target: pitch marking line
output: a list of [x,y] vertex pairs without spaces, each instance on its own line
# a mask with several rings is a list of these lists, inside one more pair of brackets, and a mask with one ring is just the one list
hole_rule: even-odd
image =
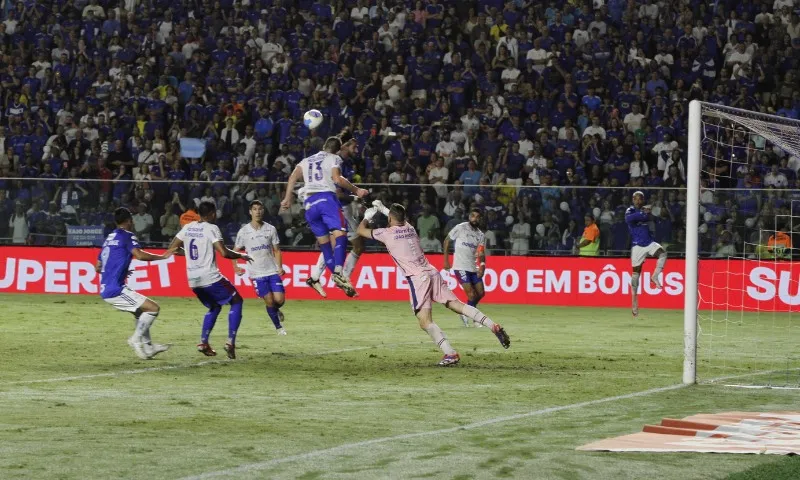
[[[194,368],[210,365],[225,364],[230,362],[227,360],[210,360],[191,364],[172,365],[126,370],[111,372],[42,379],[24,380],[4,382],[0,385],[4,386],[41,384],[105,378],[156,372]],[[406,343],[383,344],[368,346],[346,348],[319,352],[291,354],[292,353],[277,352],[279,357],[296,358],[331,355],[350,352],[384,348],[391,348],[399,346],[422,344],[424,342],[404,342]],[[233,363],[246,363],[248,359],[241,359]]]
[[680,389],[687,385],[681,384],[674,385],[621,395],[561,406],[550,407],[525,413],[492,418],[478,422],[450,428],[412,433],[398,435],[344,444],[333,447],[275,459],[257,463],[245,464],[228,469],[203,473],[198,475],[184,477],[180,480],[201,480],[225,476],[231,476],[258,471],[282,464],[313,458],[339,454],[345,451],[362,447],[424,437],[453,433],[521,419],[545,415],[562,411],[577,409],[664,392]]
[[[282,464],[313,458],[339,454],[345,451],[362,447],[424,437],[454,433],[521,419],[542,416],[563,411],[579,409],[603,404],[677,390],[690,386],[685,384],[676,384],[668,386],[655,388],[647,390],[566,405],[550,407],[525,413],[492,418],[458,427],[404,434],[344,444],[328,448],[261,462],[242,465],[228,469],[203,473],[197,475],[184,477],[180,480],[200,480],[246,473],[262,470]],[[739,376],[728,376],[711,379],[710,382],[726,380]],[[748,376],[766,374],[772,371],[750,373]]]

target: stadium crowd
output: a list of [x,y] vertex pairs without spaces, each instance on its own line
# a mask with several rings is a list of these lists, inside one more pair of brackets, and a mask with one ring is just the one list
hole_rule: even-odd
[[[280,213],[281,186],[297,161],[319,149],[325,137],[345,130],[357,140],[360,153],[350,160],[357,185],[372,184],[375,197],[407,205],[429,251],[440,249],[443,236],[474,204],[484,209],[490,249],[522,254],[535,249],[563,255],[573,252],[586,222],[598,224],[602,252],[622,252],[630,248],[623,213],[634,187],[645,191],[652,208],[655,240],[681,252],[685,225],[687,102],[696,99],[798,119],[800,115],[800,21],[794,0],[722,0],[711,2],[632,0],[563,1],[343,0],[257,1],[70,0],[4,2],[0,27],[0,236],[15,243],[64,244],[65,224],[111,224],[113,207],[124,205],[134,211],[135,232],[144,243],[166,242],[179,228],[179,215],[202,199],[216,202],[221,228],[230,238],[246,218],[247,202],[258,197],[267,207],[267,221],[277,226],[284,243],[310,247],[315,240],[303,224],[300,204]],[[702,251],[719,255],[742,250],[744,242],[763,243],[758,230],[772,228],[776,215],[789,213],[796,194],[758,190],[800,186],[800,160],[725,128],[716,141],[704,144]],[[203,158],[183,158],[179,138],[205,139]],[[325,113],[323,125],[311,133],[302,124],[302,113],[312,107]],[[735,193],[717,191],[711,186],[747,188]],[[739,164],[726,162],[741,149]]]

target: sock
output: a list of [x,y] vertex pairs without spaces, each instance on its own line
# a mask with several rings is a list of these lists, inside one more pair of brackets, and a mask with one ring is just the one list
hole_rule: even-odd
[[343,273],[345,277],[349,278],[354,270],[357,262],[360,256],[351,251],[348,254],[345,260]]
[[347,254],[347,235],[343,235],[335,238],[335,242],[334,255],[335,269],[341,270],[344,264],[346,254]]
[[635,272],[632,275],[631,282],[632,304],[632,308],[635,312],[638,308],[638,290],[640,274],[641,273]]
[[667,260],[667,256],[666,252],[662,252],[658,257],[656,267],[653,273],[653,277],[657,279],[661,273],[664,267]]
[[463,309],[462,314],[470,318],[475,322],[489,328],[493,328],[496,322],[494,322],[476,308],[470,305],[464,305]]
[[318,282],[322,274],[326,267],[326,262],[324,254],[321,253],[318,258],[318,260],[315,266],[312,266],[311,279]]
[[467,305],[469,306],[476,307],[478,300],[468,300]]
[[205,314],[203,322],[203,326],[200,343],[204,344],[208,343],[210,334],[214,327],[218,316],[221,310],[220,306],[216,306]]
[[333,273],[335,267],[334,254],[333,249],[330,242],[324,244],[320,244],[320,248],[324,257],[325,264],[329,271]]
[[229,331],[228,335],[230,344],[235,344],[236,337],[238,329],[241,323],[242,317],[242,312],[243,302],[239,302],[231,305],[228,318],[229,327]]
[[266,309],[269,316],[276,329],[282,328],[279,317],[279,310],[277,307],[273,307],[267,306]]
[[144,343],[151,343],[150,332],[148,331],[158,315],[158,313],[143,312],[139,317],[137,324],[136,330],[136,334],[140,337],[140,341]]
[[425,330],[445,355],[451,355],[456,353],[456,352],[449,343],[443,332],[440,328],[436,323],[431,323]]

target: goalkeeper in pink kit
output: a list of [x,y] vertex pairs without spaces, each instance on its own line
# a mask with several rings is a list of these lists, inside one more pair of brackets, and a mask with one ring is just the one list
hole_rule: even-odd
[[[394,204],[389,209],[377,201],[365,213],[364,219],[359,226],[358,233],[362,237],[375,239],[383,243],[408,281],[412,307],[421,328],[427,332],[444,354],[439,366],[448,366],[457,364],[461,357],[451,346],[441,329],[432,319],[432,302],[440,303],[456,313],[464,315],[477,323],[490,328],[505,349],[510,347],[510,338],[503,328],[474,307],[462,303],[448,287],[440,275],[438,270],[429,263],[423,253],[417,232],[406,220],[406,211],[402,205]],[[367,224],[378,211],[389,217],[389,228],[370,229]]]

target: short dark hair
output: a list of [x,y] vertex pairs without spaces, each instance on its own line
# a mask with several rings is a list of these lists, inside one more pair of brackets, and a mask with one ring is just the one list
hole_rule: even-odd
[[480,208],[476,207],[472,207],[469,212],[469,214],[476,213],[481,216],[483,215],[483,211]]
[[264,207],[264,205],[261,201],[256,199],[257,200],[252,200],[249,204],[248,210],[249,209],[253,209],[251,208],[257,205]]
[[207,201],[203,201],[205,202],[201,202],[198,208],[198,212],[201,218],[204,218],[208,216],[212,213],[216,211],[216,207],[214,203]]
[[132,214],[130,210],[124,207],[120,207],[114,210],[114,214],[115,224],[120,225],[130,219],[132,219]]
[[323,150],[329,153],[336,153],[341,149],[342,143],[341,138],[333,136],[335,137],[330,137],[326,140],[324,145]]
[[390,206],[389,212],[390,216],[394,217],[397,221],[402,222],[406,222],[406,210],[404,206],[398,203],[395,203]]

